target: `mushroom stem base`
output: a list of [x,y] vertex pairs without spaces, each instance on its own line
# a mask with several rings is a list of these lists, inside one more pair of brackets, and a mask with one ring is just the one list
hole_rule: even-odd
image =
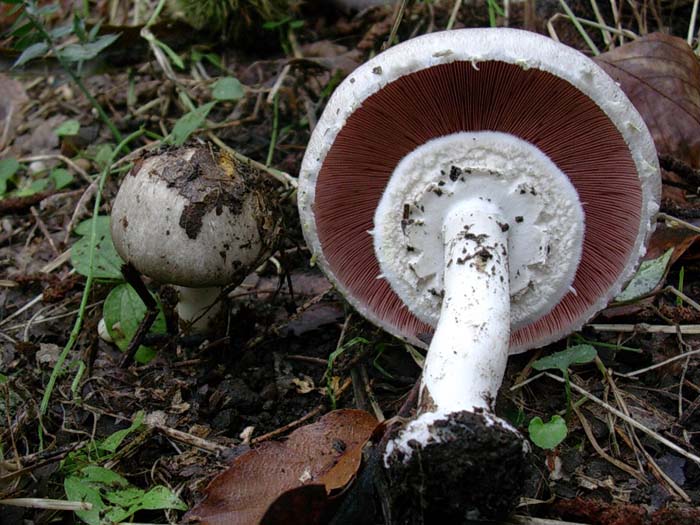
[[433,422],[429,431],[436,440],[422,446],[413,441],[412,446],[417,450],[407,460],[402,450],[396,449],[386,457],[392,502],[392,522],[397,523],[414,523],[425,517],[436,523],[462,523],[470,519],[504,519],[516,506],[528,473],[527,448],[520,434],[479,412],[459,412]]
[[218,287],[194,288],[188,287],[174,286],[178,293],[179,299],[177,306],[177,311],[180,322],[187,331],[194,333],[203,334],[211,331],[222,312],[222,303],[217,301],[222,289]]

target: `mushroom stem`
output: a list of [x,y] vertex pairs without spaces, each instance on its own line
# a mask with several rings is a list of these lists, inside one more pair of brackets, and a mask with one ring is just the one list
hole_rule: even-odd
[[179,286],[175,286],[178,293],[179,299],[177,306],[177,311],[180,322],[185,324],[191,333],[204,333],[208,332],[218,316],[220,315],[222,308],[221,302],[216,302],[222,289],[221,287],[212,287],[196,288]]
[[465,411],[473,412],[479,408],[491,411],[506,368],[510,335],[510,308],[508,254],[508,237],[506,223],[498,206],[483,199],[474,198],[462,203],[457,203],[447,215],[443,224],[444,262],[444,295],[440,316],[425,363],[422,382],[422,406],[443,414]]

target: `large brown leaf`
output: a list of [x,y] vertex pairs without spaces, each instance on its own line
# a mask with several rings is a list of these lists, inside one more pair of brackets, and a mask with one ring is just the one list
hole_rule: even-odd
[[700,62],[685,41],[679,38],[659,33],[654,33],[598,56],[596,61],[621,87],[641,114],[652,134],[659,154],[672,156],[696,168],[700,168]]
[[[348,484],[354,477],[361,463],[363,446],[368,440],[378,423],[373,416],[361,410],[344,409],[328,413],[316,423],[299,428],[291,434],[286,442],[267,442],[235,459],[231,467],[213,480],[205,491],[206,499],[188,513],[186,519],[212,525],[257,525],[274,502],[284,494],[287,501],[302,501],[297,521],[288,523],[311,523],[315,520],[301,509],[313,508],[313,515],[320,515],[318,493],[320,489],[327,494]],[[310,485],[312,498],[303,497],[305,493],[289,494],[290,489]]]

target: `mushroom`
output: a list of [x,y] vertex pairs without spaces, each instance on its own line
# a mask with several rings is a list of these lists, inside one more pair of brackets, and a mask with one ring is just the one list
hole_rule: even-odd
[[398,509],[420,504],[454,520],[472,516],[499,517],[511,510],[521,490],[526,447],[521,434],[494,413],[495,399],[504,375],[508,355],[547,345],[578,329],[615,296],[634,271],[653,226],[660,196],[659,168],[653,141],[639,114],[613,80],[583,54],[534,33],[510,29],[467,29],[424,35],[391,48],[355,70],[334,92],[312,136],[301,168],[298,203],[305,237],[320,267],[354,307],[371,321],[410,344],[429,348],[422,375],[418,415],[387,446],[384,459],[395,485],[418,484],[421,497],[398,497]]
[[198,333],[208,333],[221,311],[221,303],[217,301],[223,286],[237,285],[273,251],[279,233],[274,193],[258,169],[215,149],[210,145],[201,144],[157,153],[140,160],[123,180],[113,205],[111,227],[113,241],[118,254],[143,274],[161,283],[176,285],[179,297],[177,311],[181,322],[188,330]]

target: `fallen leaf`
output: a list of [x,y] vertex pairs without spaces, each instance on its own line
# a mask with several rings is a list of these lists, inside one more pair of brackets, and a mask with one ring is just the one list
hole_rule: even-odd
[[[231,467],[212,481],[205,491],[206,499],[185,515],[186,520],[212,525],[252,525],[260,523],[268,510],[280,497],[299,506],[294,514],[298,523],[311,524],[313,516],[305,515],[305,508],[314,508],[313,515],[319,515],[318,487],[310,490],[307,486],[321,486],[327,494],[336,489],[342,488],[353,479],[361,463],[363,446],[368,440],[377,424],[373,416],[361,410],[344,409],[331,412],[322,417],[318,422],[299,428],[291,434],[286,442],[266,442],[233,460]],[[287,493],[299,487],[305,487],[301,493]],[[265,523],[273,523],[268,515]],[[274,507],[279,510],[279,503]],[[285,521],[290,525],[295,522]]]
[[667,270],[673,252],[673,248],[669,248],[664,254],[655,259],[646,260],[641,263],[636,273],[632,279],[621,293],[615,297],[615,301],[620,302],[630,301],[647,295],[653,292],[657,287],[661,285]]
[[596,58],[597,63],[618,83],[643,117],[654,139],[659,154],[670,155],[695,168],[700,167],[700,63],[692,50],[683,39],[660,33],[654,33],[602,54]]
[[649,241],[645,260],[656,259],[664,253],[670,248],[673,248],[673,253],[671,259],[670,264],[674,264],[694,243],[700,236],[697,232],[691,230],[683,227],[669,227],[663,224],[658,224],[657,227]]

